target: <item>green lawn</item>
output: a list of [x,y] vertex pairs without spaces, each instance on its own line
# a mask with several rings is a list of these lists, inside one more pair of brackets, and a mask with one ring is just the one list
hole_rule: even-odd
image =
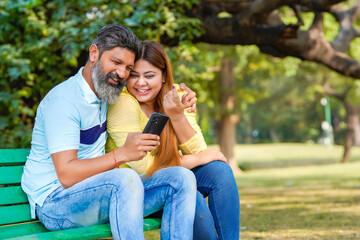
[[345,164],[338,164],[263,170],[254,170],[237,177],[240,196],[241,210],[241,239],[325,239],[329,240],[348,239],[360,239],[360,162]]
[[[241,228],[240,239],[262,239],[266,240],[285,239],[293,240],[318,239],[334,240],[343,239],[360,239],[360,148],[353,148],[351,162],[347,164],[338,164],[343,150],[341,146],[335,146],[330,150],[321,145],[311,144],[258,144],[256,145],[238,145],[236,149],[236,156],[240,165],[246,169],[251,169],[236,178],[240,194],[241,214]],[[147,240],[159,239],[159,230],[146,232],[145,236]]]
[[[244,170],[248,170],[264,168],[269,168],[290,167],[294,166],[317,165],[341,162],[340,161],[343,153],[343,146],[335,145],[331,148],[327,148],[323,145],[317,144],[291,143],[281,143],[277,144],[240,144],[235,147],[235,155],[240,167]],[[351,150],[351,162],[360,161],[360,147],[353,147]]]

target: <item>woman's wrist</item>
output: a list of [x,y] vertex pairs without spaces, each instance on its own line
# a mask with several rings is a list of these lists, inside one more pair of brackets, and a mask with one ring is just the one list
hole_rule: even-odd
[[172,123],[174,124],[178,123],[182,123],[183,121],[187,121],[186,116],[185,117],[184,112],[180,112],[182,113],[169,114],[169,117]]

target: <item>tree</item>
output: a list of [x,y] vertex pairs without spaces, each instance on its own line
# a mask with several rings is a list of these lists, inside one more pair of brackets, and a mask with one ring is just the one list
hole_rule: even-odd
[[360,110],[360,97],[359,99],[360,86],[358,82],[352,83],[354,82],[343,83],[343,90],[334,90],[334,87],[331,87],[328,79],[323,79],[325,80],[323,84],[324,86],[325,93],[337,99],[344,105],[346,113],[346,128],[345,135],[344,150],[341,162],[345,163],[350,161],[350,153],[352,146],[359,144],[360,140],[359,118]]
[[236,63],[235,59],[234,54],[228,53],[230,51],[225,51],[227,52],[221,60],[221,66],[219,74],[219,85],[220,103],[222,107],[221,116],[219,127],[219,142],[220,148],[229,161],[229,163],[235,174],[240,173],[240,169],[234,155],[234,150],[236,143],[236,125],[240,119],[239,115],[235,110],[237,96],[236,95],[236,78],[234,70]]
[[[204,42],[213,44],[242,45],[256,44],[261,51],[278,57],[293,56],[301,59],[320,63],[344,75],[360,79],[360,64],[346,52],[351,48],[352,40],[359,36],[360,31],[355,25],[360,9],[360,1],[356,1],[332,0],[261,0],[238,0],[228,1],[214,0],[210,1],[202,0],[197,5],[186,11],[186,16],[200,20],[203,31],[201,35],[193,37],[192,42]],[[335,38],[330,41],[325,38],[323,20],[326,13],[332,15],[339,25],[339,30]],[[165,34],[160,37],[163,44],[176,45],[182,36]],[[295,21],[291,23],[284,23],[285,13],[294,16]],[[311,12],[313,20],[310,27],[305,26],[304,16],[309,17]],[[283,11],[284,5],[293,11]],[[229,13],[224,17],[224,12]]]
[[[192,43],[204,42],[212,44],[239,45],[256,44],[261,51],[278,57],[293,56],[305,60],[321,63],[342,74],[358,78],[359,72],[359,65],[355,59],[360,59],[352,43],[359,33],[356,27],[359,1],[326,0],[235,0],[229,1],[207,0],[151,0],[119,1],[91,0],[82,1],[42,0],[31,0],[25,1],[8,0],[0,2],[0,96],[0,128],[2,132],[0,139],[0,147],[28,147],[35,111],[38,103],[53,86],[70,76],[87,61],[87,49],[101,26],[111,23],[119,23],[131,28],[140,39],[151,39],[159,41],[170,46],[177,46],[176,55],[172,58],[180,58],[190,51],[194,51]],[[326,25],[322,23],[324,18],[339,23],[338,31],[330,39],[326,32]],[[236,83],[242,85],[241,77],[237,77]],[[180,76],[185,70],[179,68],[180,73],[174,74]],[[215,74],[216,71],[209,72],[203,74]],[[211,98],[211,90],[206,96]],[[190,59],[188,65],[193,64]],[[197,89],[196,82],[193,86]],[[242,91],[243,96],[247,95]]]

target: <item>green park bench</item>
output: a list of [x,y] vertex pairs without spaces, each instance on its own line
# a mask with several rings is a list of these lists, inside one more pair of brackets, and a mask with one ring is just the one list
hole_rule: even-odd
[[[31,219],[30,214],[30,206],[26,195],[22,190],[20,185],[23,166],[29,153],[30,149],[0,149],[0,239],[72,239],[95,239],[111,237],[111,232],[109,224],[105,224],[71,229],[50,232],[37,220]],[[161,220],[157,218],[145,218],[143,226],[144,231],[159,229],[161,224]]]

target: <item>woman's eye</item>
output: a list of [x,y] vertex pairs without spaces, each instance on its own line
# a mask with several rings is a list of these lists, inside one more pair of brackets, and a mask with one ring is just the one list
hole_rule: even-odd
[[145,77],[149,79],[154,77],[154,75],[149,75],[145,76]]
[[138,75],[132,74],[130,74],[129,77],[134,77],[132,78],[138,77]]

